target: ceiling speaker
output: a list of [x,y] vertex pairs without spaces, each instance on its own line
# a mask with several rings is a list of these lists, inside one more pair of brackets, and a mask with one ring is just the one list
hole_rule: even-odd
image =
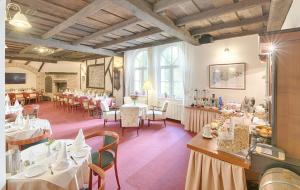
[[202,37],[199,38],[199,43],[202,44],[212,43],[214,40],[212,35],[208,34],[204,34],[200,36]]

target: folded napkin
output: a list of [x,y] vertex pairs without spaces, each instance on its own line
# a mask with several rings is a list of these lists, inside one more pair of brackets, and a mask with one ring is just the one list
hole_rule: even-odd
[[19,126],[23,126],[24,122],[24,118],[22,112],[18,112],[15,122],[16,125]]
[[10,113],[10,108],[9,104],[5,104],[5,112],[6,114]]
[[63,141],[60,147],[61,148],[58,154],[56,162],[54,164],[54,169],[57,170],[61,170],[66,169],[69,165],[68,159],[67,156],[66,143],[64,142]]
[[10,99],[8,95],[8,93],[5,97],[5,101],[6,103],[10,103]]
[[76,151],[78,151],[82,149],[82,148],[85,144],[85,139],[82,129],[80,129],[77,136],[74,141],[73,146]]
[[20,105],[18,100],[16,100],[14,106],[15,107],[19,107]]

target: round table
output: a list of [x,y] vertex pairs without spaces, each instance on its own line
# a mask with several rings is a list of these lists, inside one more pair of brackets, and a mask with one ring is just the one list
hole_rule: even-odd
[[65,189],[72,190],[80,190],[84,184],[88,184],[89,178],[89,169],[88,165],[91,161],[90,146],[86,145],[82,148],[86,151],[86,155],[80,158],[73,158],[76,160],[76,164],[69,156],[74,155],[74,152],[70,145],[75,141],[71,140],[58,140],[50,145],[51,154],[48,157],[48,146],[44,143],[33,146],[21,152],[21,159],[24,161],[28,160],[34,164],[39,164],[43,165],[48,168],[49,163],[54,163],[57,158],[57,154],[59,153],[59,150],[55,150],[56,143],[62,142],[66,143],[67,147],[67,160],[69,164],[68,168],[61,170],[57,170],[53,169],[53,175],[51,174],[51,170],[49,169],[44,173],[38,176],[29,178],[30,177],[25,177],[24,172],[26,168],[21,172],[13,176],[7,177],[7,190],[41,190],[39,189],[47,190],[61,190]]

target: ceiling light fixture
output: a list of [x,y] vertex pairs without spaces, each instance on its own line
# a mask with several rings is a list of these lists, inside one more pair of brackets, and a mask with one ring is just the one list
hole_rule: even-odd
[[34,48],[34,50],[41,54],[50,54],[54,53],[54,51],[56,50],[52,49],[46,47],[40,46],[38,46]]
[[[32,27],[27,18],[24,14],[21,13],[21,9],[19,5],[15,3],[8,3],[6,9],[7,16],[6,19],[8,20],[9,24],[22,29],[28,29]],[[10,8],[18,12],[12,17],[11,18],[10,12]]]

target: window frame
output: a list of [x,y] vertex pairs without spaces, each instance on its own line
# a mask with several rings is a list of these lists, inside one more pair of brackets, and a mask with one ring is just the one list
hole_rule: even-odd
[[[140,51],[135,55],[133,63],[134,63],[133,68],[134,72],[133,77],[133,87],[132,91],[135,93],[142,94],[142,95],[144,94],[143,85],[144,83],[147,79],[145,79],[145,72],[147,72],[148,73],[147,76],[149,79],[149,57],[148,52],[147,50],[144,50]],[[143,66],[140,66],[136,67],[136,61],[139,55],[145,53],[146,53],[146,58],[147,56],[146,63],[147,66],[146,67],[144,63]],[[137,80],[135,78],[136,71],[138,71],[140,76],[140,86],[138,92],[135,88],[135,84]]]
[[[158,95],[160,98],[167,98],[176,99],[180,100],[184,98],[183,96],[181,97],[176,96],[174,93],[174,87],[176,82],[174,79],[174,70],[176,69],[180,69],[182,64],[180,58],[181,57],[178,57],[176,58],[180,60],[172,61],[173,57],[171,53],[171,63],[167,65],[161,65],[162,62],[161,59],[166,59],[166,56],[162,55],[167,51],[167,49],[175,48],[174,47],[178,49],[178,51],[182,51],[181,50],[178,46],[174,45],[170,46],[169,46],[163,49],[159,56],[158,71],[158,77],[157,75],[158,83]],[[161,72],[164,69],[168,70],[169,74],[170,74],[168,84],[169,82],[169,88],[168,92],[167,97],[162,93],[161,83],[166,81],[162,81],[161,78]],[[183,82],[183,79],[182,77],[181,82]],[[174,62],[176,63],[177,61],[177,64],[173,64]],[[183,74],[182,76],[183,77]]]

